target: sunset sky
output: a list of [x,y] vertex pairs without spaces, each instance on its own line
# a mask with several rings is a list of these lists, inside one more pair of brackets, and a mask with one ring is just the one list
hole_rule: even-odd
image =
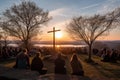
[[[49,33],[48,35],[47,31],[52,30],[53,26],[54,27],[57,29],[61,29],[61,31],[60,31],[62,34],[61,38],[58,39],[61,40],[69,40],[70,38],[66,32],[65,31],[66,24],[74,17],[77,16],[82,16],[80,15],[86,16],[90,16],[96,14],[102,14],[112,10],[118,7],[120,7],[120,0],[29,0],[35,2],[37,5],[38,6],[44,10],[45,11],[49,10],[49,16],[52,16],[52,20],[47,24],[45,28],[41,29],[43,30],[43,35],[41,36],[42,40],[52,40],[52,33]],[[25,1],[23,0],[0,0],[0,13],[1,15],[3,11],[8,8],[14,4],[18,4],[22,1]],[[120,40],[120,28],[118,28],[114,30],[109,34],[109,36],[102,38],[100,39],[109,40]]]

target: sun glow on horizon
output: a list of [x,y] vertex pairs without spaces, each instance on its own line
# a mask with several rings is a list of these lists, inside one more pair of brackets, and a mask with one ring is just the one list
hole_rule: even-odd
[[56,38],[62,38],[63,35],[62,32],[56,32],[55,35]]

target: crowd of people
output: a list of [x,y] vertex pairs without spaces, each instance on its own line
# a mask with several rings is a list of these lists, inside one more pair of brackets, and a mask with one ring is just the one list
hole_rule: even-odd
[[[30,62],[29,57],[27,53],[27,50],[26,49],[22,49],[24,50],[20,50],[22,51],[18,53],[20,54],[17,54],[16,58],[16,62],[14,66],[14,68],[21,69],[31,69],[32,71],[36,71],[40,73],[41,74],[46,74],[47,72],[47,68],[44,68],[44,64],[41,58],[41,53],[40,52],[36,52],[34,58],[32,60],[31,65]],[[71,58],[70,62],[72,69],[72,75],[77,75],[84,76],[84,72],[82,66],[82,65],[78,57],[77,58],[77,54],[74,53]],[[55,69],[54,70],[55,74],[67,74],[66,68],[65,65],[66,64],[65,61],[60,53],[59,53],[54,61]]]
[[119,50],[111,49],[113,50],[107,49],[103,49],[101,53],[101,57],[104,58],[100,61],[109,62],[116,63],[119,59],[120,61],[120,55],[118,51]]
[[[41,55],[44,56],[50,54],[52,54],[51,48],[44,48],[38,49],[40,48],[35,48],[30,51],[27,51],[27,49],[12,47],[5,48],[3,47],[1,51],[2,53],[2,58],[6,59],[7,58],[11,57],[15,57],[16,61],[15,65],[12,67],[19,69],[31,69],[32,71],[36,71],[40,73],[41,74],[46,74],[47,72],[47,68],[44,68],[43,58],[42,60]],[[79,58],[78,58],[77,54],[87,54],[87,50],[86,48],[80,49],[82,48],[69,48],[69,51],[68,48],[62,48],[60,51],[60,49],[58,50],[62,53],[57,53],[57,56],[54,61],[54,66],[55,64],[54,70],[55,74],[67,74],[67,71],[65,66],[66,64],[62,54],[63,54],[67,55],[68,53],[73,55],[72,56],[70,60],[70,64],[72,71],[71,75],[77,75],[84,76],[84,71],[81,63]],[[95,49],[94,48],[92,53],[97,56],[99,56],[103,59],[100,61],[107,62],[111,62],[116,63],[119,59],[120,61],[120,55],[119,51],[114,49],[109,49],[105,48],[101,50]],[[33,55],[34,56],[31,63],[30,62],[29,58],[31,58],[29,57]]]
[[103,59],[100,61],[107,62],[117,63],[118,60],[120,60],[120,54],[118,50],[116,49],[111,49],[103,48],[102,50],[94,49],[93,50],[93,54],[94,54],[101,57]]
[[21,48],[15,47],[0,47],[0,59],[6,59],[12,57],[16,57],[16,56],[21,50]]

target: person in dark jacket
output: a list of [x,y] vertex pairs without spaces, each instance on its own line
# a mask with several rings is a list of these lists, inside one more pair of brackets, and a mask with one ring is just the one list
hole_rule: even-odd
[[22,51],[17,55],[16,59],[16,63],[15,68],[22,69],[28,69],[30,67],[29,56],[27,54],[27,49],[22,49]]
[[44,65],[40,55],[40,52],[37,52],[35,57],[33,59],[31,65],[31,70],[36,71],[37,71],[41,74],[45,74],[47,71],[48,70],[43,70],[43,67]]
[[65,62],[62,58],[61,54],[58,54],[57,59],[55,61],[55,74],[66,74]]

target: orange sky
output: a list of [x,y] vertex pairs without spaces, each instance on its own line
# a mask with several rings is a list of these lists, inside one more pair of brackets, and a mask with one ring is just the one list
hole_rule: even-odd
[[[52,20],[51,20],[47,23],[46,27],[42,29],[43,33],[44,34],[40,37],[38,37],[38,40],[45,40],[45,41],[49,40],[49,41],[53,39],[52,37],[52,33],[49,33],[48,35],[47,31],[49,31],[53,29],[54,26],[57,29],[61,29],[61,31],[63,34],[64,35],[60,38],[55,40],[64,41],[66,41],[71,40],[70,36],[66,33],[65,28],[66,24],[74,17],[81,16],[90,16],[96,14],[103,14],[115,9],[116,8],[120,7],[120,0],[74,0],[76,1],[72,0],[60,0],[62,1],[56,0],[50,0],[52,1],[46,0],[30,0],[36,3],[41,9],[42,7],[44,11],[49,11],[49,16],[53,17],[52,18]],[[0,5],[1,5],[0,10],[1,15],[2,13],[5,9],[9,9],[13,4],[17,4],[21,3],[21,0],[1,0]],[[99,39],[102,40],[120,40],[120,28],[118,28],[116,29],[112,31],[111,31],[109,35]]]
[[[109,34],[108,36],[103,36],[97,39],[100,40],[120,40],[120,36],[118,35],[120,35],[120,31],[118,27],[117,29],[112,30]],[[60,31],[62,34],[61,38],[56,38],[56,40],[61,41],[66,41],[73,40],[67,32],[63,29],[63,30]],[[46,33],[48,32],[44,33],[42,36],[42,39],[40,40],[45,40],[46,42],[46,40],[50,41],[53,40],[53,33]],[[57,27],[57,29],[58,29],[58,28]],[[59,27],[59,29],[60,29],[60,28]]]

